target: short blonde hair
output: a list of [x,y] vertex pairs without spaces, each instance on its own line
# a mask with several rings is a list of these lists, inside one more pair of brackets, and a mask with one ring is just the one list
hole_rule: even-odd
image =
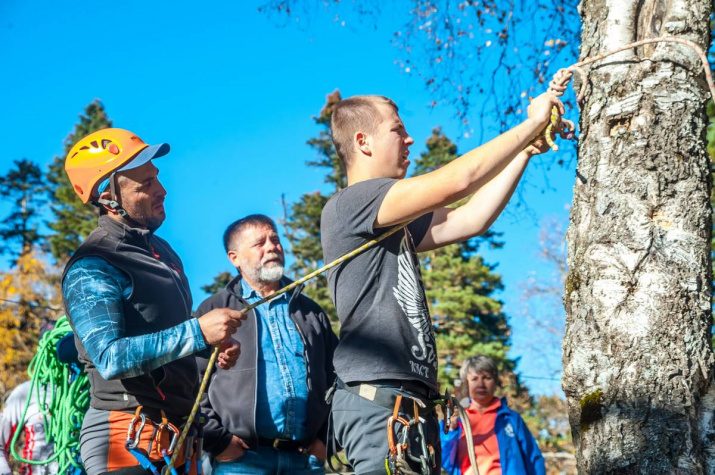
[[364,95],[360,96],[354,96],[341,101],[336,105],[332,114],[330,127],[332,139],[337,153],[346,172],[352,161],[352,144],[354,135],[358,132],[363,132],[369,134],[375,133],[377,126],[382,122],[382,117],[376,106],[379,104],[388,105],[398,112],[398,107],[391,99],[378,95]]

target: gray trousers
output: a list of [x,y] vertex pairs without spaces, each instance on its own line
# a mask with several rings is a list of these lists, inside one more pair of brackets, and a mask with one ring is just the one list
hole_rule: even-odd
[[[387,423],[393,411],[343,389],[337,389],[333,397],[332,412],[334,434],[339,445],[343,447],[348,460],[358,475],[387,474],[386,462],[389,452],[387,433]],[[431,469],[431,475],[439,475],[441,471],[441,451],[438,419],[434,408],[429,412],[421,408],[420,415],[424,420],[423,428],[427,443],[434,448],[436,459],[436,467]],[[410,418],[414,416],[412,399],[404,398],[400,414],[404,417]],[[410,435],[412,447],[419,447],[417,430],[411,430]],[[419,464],[411,464],[412,469],[419,473],[420,468]]]

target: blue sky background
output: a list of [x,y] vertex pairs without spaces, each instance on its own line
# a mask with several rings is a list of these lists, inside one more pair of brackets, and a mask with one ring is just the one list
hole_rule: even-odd
[[[311,118],[321,110],[327,94],[338,88],[344,97],[357,94],[381,94],[395,99],[410,134],[417,140],[411,153],[421,153],[433,127],[440,125],[462,152],[479,145],[474,138],[465,137],[451,106],[428,107],[432,100],[419,77],[400,71],[395,62],[399,52],[390,45],[391,35],[406,19],[386,6],[375,25],[370,21],[362,23],[345,7],[338,22],[334,21],[335,11],[322,11],[304,27],[281,27],[256,9],[263,1],[205,3],[175,1],[67,2],[0,0],[0,174],[6,174],[14,160],[26,158],[45,166],[63,152],[63,140],[72,130],[85,106],[98,97],[116,126],[132,130],[149,143],[169,142],[172,154],[157,161],[167,193],[167,219],[158,233],[172,244],[184,261],[196,305],[207,296],[199,288],[230,265],[222,253],[221,236],[227,224],[249,213],[264,213],[278,220],[282,217],[281,194],[291,203],[304,193],[322,189],[322,171],[304,166],[315,154],[304,142],[320,131]],[[549,269],[536,258],[539,246],[539,224],[546,216],[566,221],[573,182],[573,167],[545,166],[565,156],[551,153],[535,159],[520,190],[522,207],[511,206],[495,225],[506,244],[501,250],[483,250],[486,258],[503,277],[505,288],[497,297],[504,301],[514,331],[512,356],[521,356],[520,370],[525,376],[552,377],[552,367],[532,353],[538,334],[522,317],[519,285],[529,274],[548,277]],[[559,382],[539,379],[525,380],[535,393],[561,392]],[[484,122],[487,140],[495,135],[495,118],[471,116],[472,123]],[[556,348],[547,357],[553,362],[560,358]],[[0,217],[10,208],[0,203]],[[2,260],[0,270],[8,267],[7,260]]]

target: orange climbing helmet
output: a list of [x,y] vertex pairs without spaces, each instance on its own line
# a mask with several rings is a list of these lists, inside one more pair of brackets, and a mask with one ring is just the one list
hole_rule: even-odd
[[106,128],[94,132],[79,140],[70,150],[65,161],[65,169],[75,191],[84,203],[97,199],[102,190],[97,190],[99,184],[101,188],[106,188],[106,184],[113,173],[138,167],[153,159],[167,154],[170,150],[170,146],[166,143],[150,146],[133,133],[124,129],[114,128]]

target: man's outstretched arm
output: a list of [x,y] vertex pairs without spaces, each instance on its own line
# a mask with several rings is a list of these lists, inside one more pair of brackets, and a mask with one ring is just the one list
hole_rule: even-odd
[[[543,94],[535,99],[529,107],[529,118],[517,126],[487,143],[469,152],[437,170],[417,177],[401,180],[394,184],[386,195],[380,207],[375,223],[375,227],[386,227],[414,219],[426,213],[438,210],[478,191],[504,172],[536,136],[543,131],[550,119],[552,106],[556,105],[564,114],[563,104],[552,94]],[[515,187],[527,163],[517,163],[504,175],[515,183],[501,183],[492,185],[501,189],[505,184],[507,193],[509,189]],[[486,205],[494,209],[503,208],[504,192],[498,196],[486,196],[482,198],[495,202]]]
[[[464,205],[454,208],[442,208],[434,211],[429,229],[417,247],[417,252],[424,252],[458,242],[462,242],[472,237],[483,234],[488,230],[501,213],[513,194],[534,151],[523,151],[508,164],[503,171],[479,189]],[[542,148],[549,149],[544,141]]]
[[[161,331],[144,335],[125,336],[122,300],[130,295],[130,281],[122,272],[98,257],[86,257],[73,264],[62,284],[63,294],[74,330],[100,374],[106,379],[128,378],[143,374],[170,362],[195,353],[223,340],[240,326],[239,312],[223,309],[216,310],[232,313],[221,318],[211,317],[201,324],[197,318],[190,318],[178,325]],[[232,366],[237,356],[237,350],[232,350]]]

